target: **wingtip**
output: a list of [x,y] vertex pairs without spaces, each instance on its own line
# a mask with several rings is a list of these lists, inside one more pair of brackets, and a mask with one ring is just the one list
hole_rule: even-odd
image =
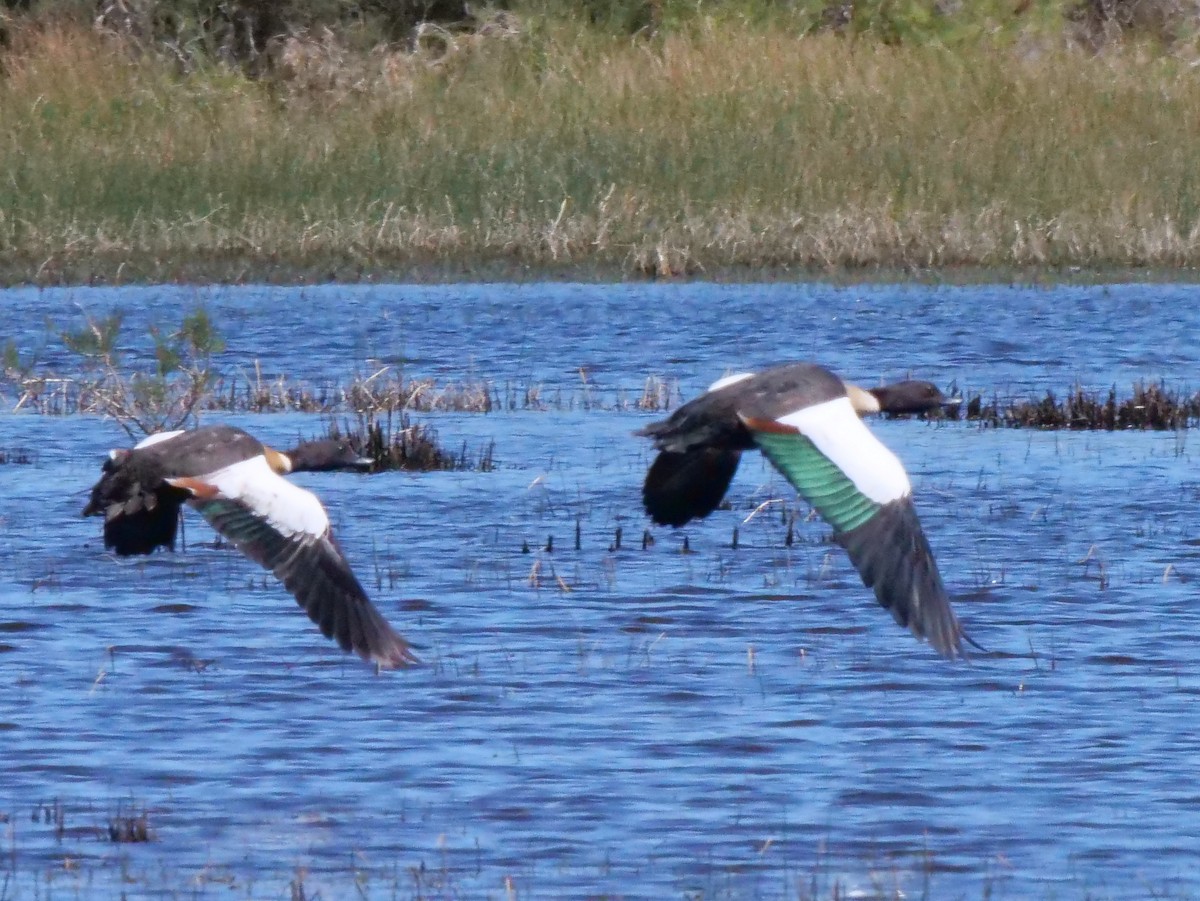
[[931,639],[927,643],[944,659],[951,662],[960,660],[969,661],[970,656],[963,641],[964,636],[960,634],[954,640],[947,642],[941,642]]
[[973,657],[972,649],[983,654],[991,654],[990,650],[979,643],[966,631],[952,610],[947,606],[950,618],[949,629],[945,629],[946,622],[943,618],[940,624],[935,623],[933,632],[917,631],[917,620],[910,624],[918,638],[924,639],[941,657],[951,661],[961,660],[970,663]]
[[869,519],[853,529],[835,534],[835,539],[847,552],[866,586],[872,588],[878,602],[891,613],[894,619],[946,659],[968,659],[967,643],[979,647],[965,632],[954,611],[940,576],[932,551],[920,525],[911,496],[884,505]]
[[967,645],[984,654],[992,653],[988,649],[976,641],[960,627],[958,633],[956,641],[952,649],[952,653],[943,652],[943,656],[951,660],[959,659],[969,663],[974,655],[968,650]]
[[423,661],[414,653],[412,646],[402,639],[397,638],[397,643],[385,650],[372,652],[366,655],[366,659],[373,663],[382,670],[405,669],[422,665]]

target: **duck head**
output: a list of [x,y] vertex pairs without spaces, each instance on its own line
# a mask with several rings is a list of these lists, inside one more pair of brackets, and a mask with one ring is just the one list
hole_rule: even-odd
[[321,472],[325,471],[346,470],[365,471],[375,463],[372,459],[360,455],[347,439],[326,439],[301,442],[293,449],[285,453],[291,465],[291,471]]
[[861,413],[883,413],[897,415],[926,413],[936,409],[952,408],[961,403],[962,397],[948,397],[933,383],[922,380],[907,380],[884,386],[864,389],[848,384],[847,391],[857,411]]

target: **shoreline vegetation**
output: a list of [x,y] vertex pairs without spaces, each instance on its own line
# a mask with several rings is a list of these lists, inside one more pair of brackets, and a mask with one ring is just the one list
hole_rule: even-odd
[[1200,24],[1179,0],[984,0],[960,4],[919,0],[686,4],[672,0],[513,0],[509,9],[475,9],[451,2],[404,5],[409,20],[387,19],[381,3],[105,2],[6,2],[0,11],[0,283],[648,278],[942,277],[971,279],[983,271],[1046,279],[1113,270],[1125,277],[1195,278],[1200,259],[1200,156],[1193,124],[1200,119]]

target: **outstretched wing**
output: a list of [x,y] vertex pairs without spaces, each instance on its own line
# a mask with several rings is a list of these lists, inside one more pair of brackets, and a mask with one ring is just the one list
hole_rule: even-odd
[[895,620],[947,657],[965,656],[962,629],[953,611],[930,548],[912,503],[910,482],[901,463],[862,423],[848,399],[843,397],[774,419],[743,418],[765,456],[835,530],[835,538],[847,551],[865,585],[872,588],[880,604],[891,612]]
[[263,456],[257,456],[198,479],[171,479],[169,483],[192,492],[191,504],[224,536],[245,554],[275,574],[323,633],[345,649],[388,668],[418,663],[408,643],[396,633],[370,601],[332,535],[327,514],[316,496],[277,475]]
[[681,452],[664,450],[659,453],[649,469],[643,485],[643,502],[646,510],[656,524],[680,527],[693,519],[701,519],[709,515],[721,503],[738,468],[741,452],[718,447],[701,447]]

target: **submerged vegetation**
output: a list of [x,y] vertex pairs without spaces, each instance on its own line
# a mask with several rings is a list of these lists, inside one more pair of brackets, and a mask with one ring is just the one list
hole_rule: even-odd
[[456,4],[70,3],[65,0],[6,15],[0,61],[0,278],[7,281],[351,278],[558,270],[660,276],[746,271],[834,271],[867,267],[1174,267],[1200,264],[1200,152],[1191,127],[1200,115],[1195,23],[1171,0],[1027,0],[1021,3],[833,2],[683,4],[672,0],[528,2],[468,15]]
[[333,439],[347,438],[358,452],[374,461],[371,471],[400,470],[430,471],[435,470],[470,470],[488,472],[494,468],[494,440],[472,453],[464,440],[457,454],[449,452],[439,443],[437,431],[431,426],[413,423],[405,412],[388,411],[382,419],[374,414],[360,415],[357,424],[330,422],[326,437]]

